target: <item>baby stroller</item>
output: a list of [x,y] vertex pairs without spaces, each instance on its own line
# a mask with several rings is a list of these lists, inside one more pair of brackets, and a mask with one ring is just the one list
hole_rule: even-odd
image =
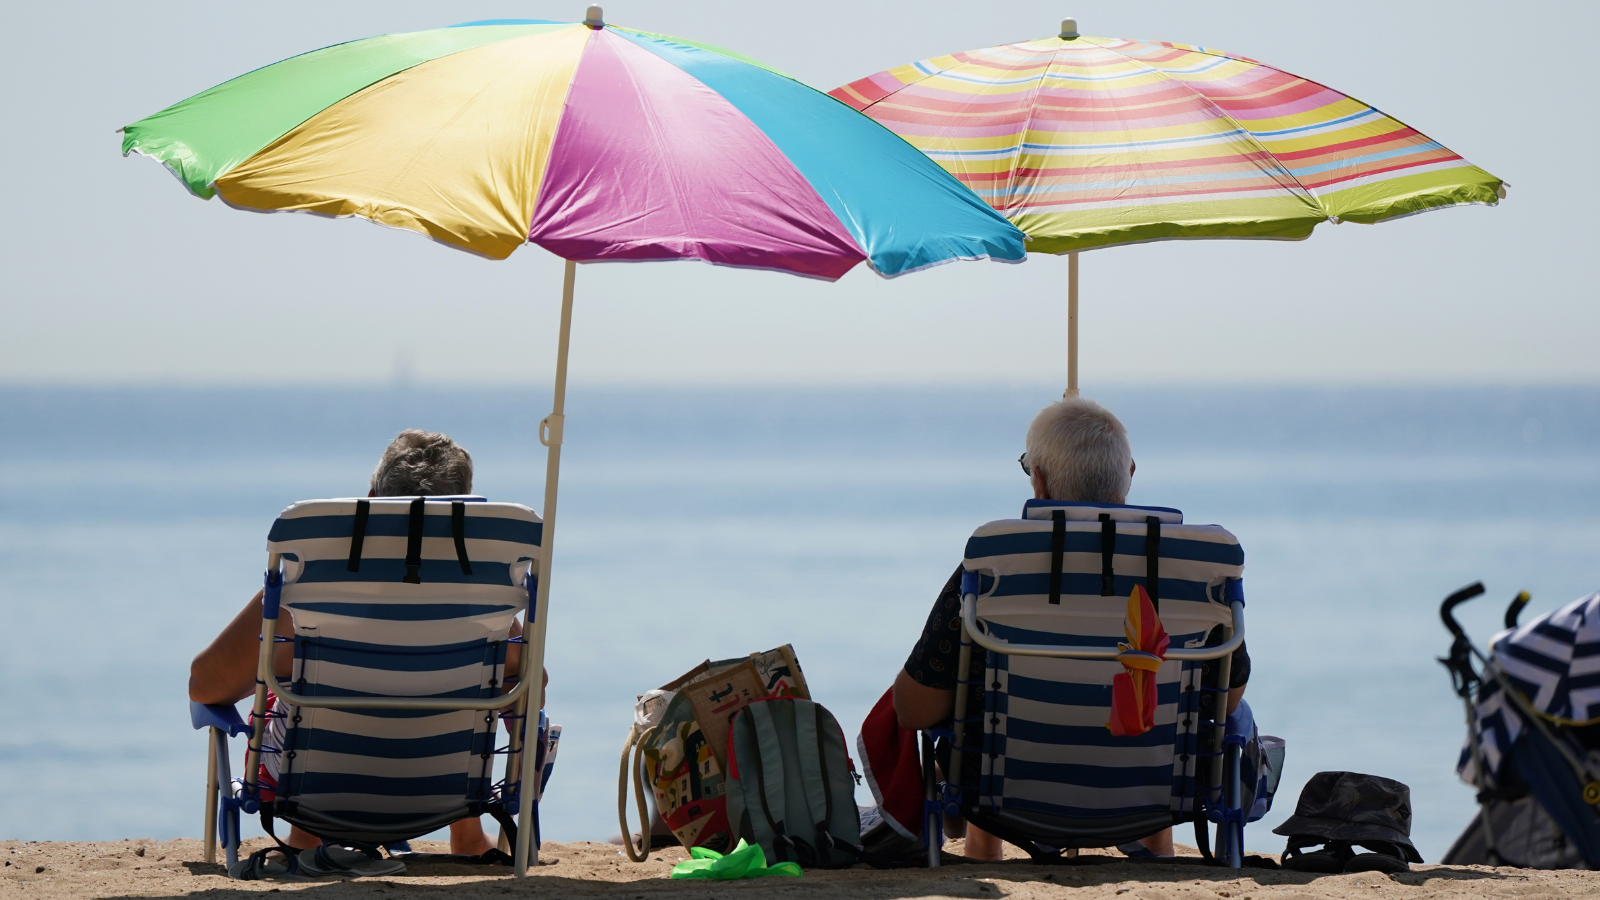
[[1479,582],[1450,595],[1441,606],[1441,618],[1454,637],[1449,655],[1442,660],[1466,709],[1467,737],[1457,768],[1461,778],[1476,788],[1480,811],[1441,861],[1446,864],[1511,865],[1532,868],[1600,868],[1600,682],[1600,592],[1520,626],[1517,618],[1530,597],[1519,592],[1504,614],[1505,629],[1492,639],[1488,656],[1475,648],[1453,615],[1453,608],[1485,592]]

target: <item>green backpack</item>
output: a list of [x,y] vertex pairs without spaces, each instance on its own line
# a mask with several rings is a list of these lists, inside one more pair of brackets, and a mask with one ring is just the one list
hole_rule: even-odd
[[749,843],[761,845],[770,865],[791,860],[805,867],[844,868],[861,859],[859,816],[853,792],[859,777],[848,754],[844,733],[833,716],[823,707],[806,699],[768,698],[747,705],[732,718],[728,740],[729,769],[726,781],[726,809],[730,826]]

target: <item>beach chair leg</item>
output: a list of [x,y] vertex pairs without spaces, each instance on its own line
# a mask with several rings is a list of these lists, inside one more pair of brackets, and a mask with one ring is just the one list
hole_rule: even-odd
[[232,791],[233,785],[226,732],[219,729],[212,729],[213,751],[216,765],[213,770],[219,790],[217,807],[219,816],[220,830],[212,834],[220,837],[224,852],[225,864],[231,868],[237,862],[240,840],[240,806]]
[[218,729],[210,728],[207,732],[208,749],[207,760],[207,780],[203,838],[204,842],[204,863],[214,864],[216,860],[217,828],[217,815],[220,802],[217,771],[217,739]]
[[1243,853],[1242,842],[1243,818],[1241,780],[1241,743],[1230,736],[1224,751],[1225,763],[1225,782],[1223,819],[1221,826],[1225,864],[1230,868],[1242,868]]
[[939,802],[937,781],[935,769],[936,759],[933,737],[925,732],[920,735],[921,757],[925,795],[923,831],[927,854],[927,865],[930,869],[939,867],[943,840],[943,809]]

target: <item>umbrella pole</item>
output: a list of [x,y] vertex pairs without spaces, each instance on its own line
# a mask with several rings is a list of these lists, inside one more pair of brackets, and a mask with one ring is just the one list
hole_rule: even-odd
[[[561,447],[564,427],[564,410],[570,331],[575,279],[575,262],[567,260],[565,264],[556,373],[552,414],[540,422],[540,440],[547,448],[547,467],[539,568],[535,604],[528,627],[524,629],[524,649],[521,668],[524,684],[536,679],[542,682],[546,632],[550,607],[550,583],[553,555]],[[524,876],[529,863],[538,864],[538,849],[532,845],[535,801],[540,775],[537,769],[539,750],[535,729],[542,703],[534,706],[534,697],[542,697],[542,690],[529,686],[522,722],[525,736],[521,756],[517,841],[514,857],[513,874],[518,877]]]
[[1068,385],[1063,397],[1074,397],[1079,395],[1078,378],[1078,345],[1079,255],[1077,251],[1068,253],[1068,324],[1067,333]]

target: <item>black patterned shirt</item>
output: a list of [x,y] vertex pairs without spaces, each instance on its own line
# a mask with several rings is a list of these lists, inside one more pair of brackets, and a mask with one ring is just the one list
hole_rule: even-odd
[[961,599],[960,592],[962,569],[959,565],[939,594],[923,630],[904,667],[906,672],[916,681],[924,686],[954,692],[957,683],[961,632]]

